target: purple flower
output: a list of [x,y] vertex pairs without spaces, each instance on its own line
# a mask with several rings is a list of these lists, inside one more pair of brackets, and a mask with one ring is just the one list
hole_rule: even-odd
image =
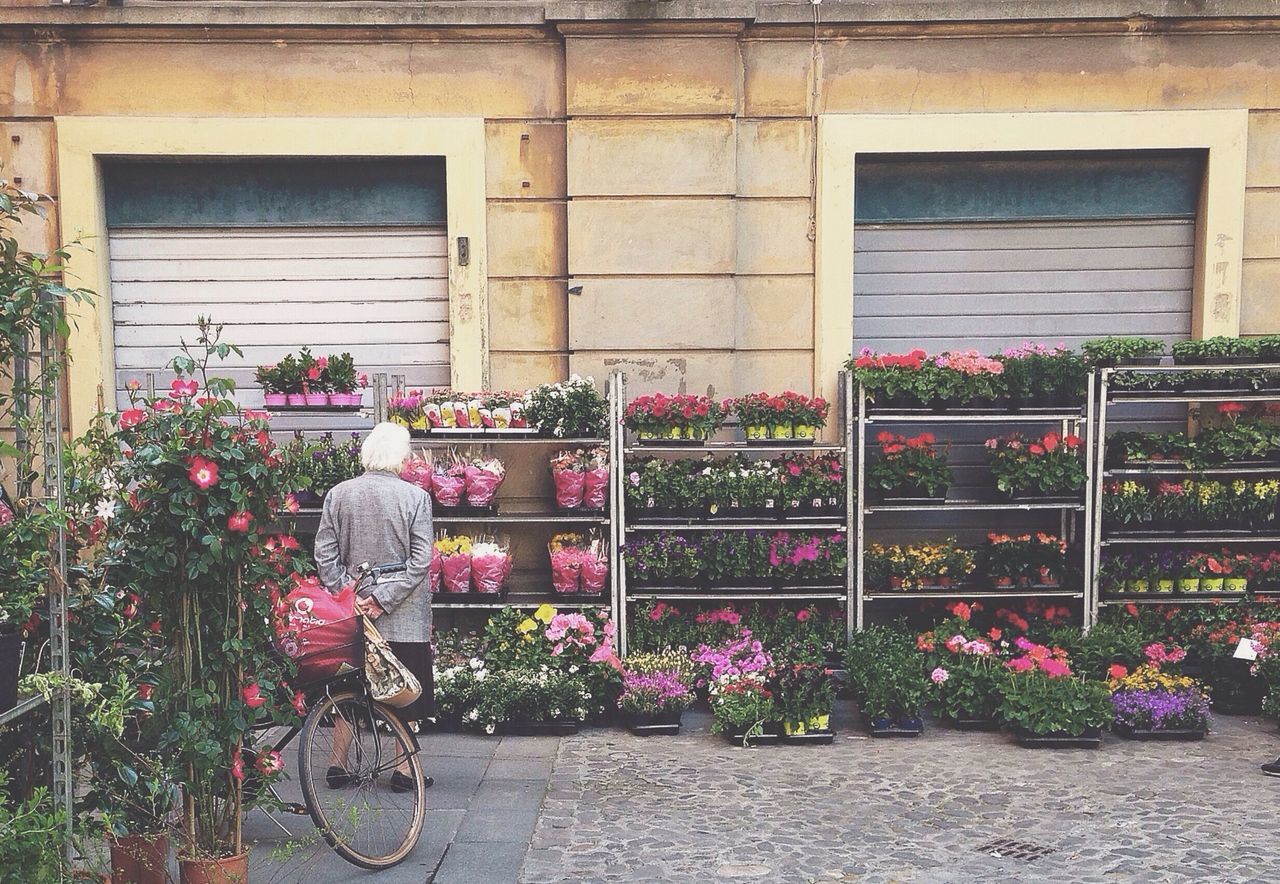
[[1179,690],[1156,689],[1124,689],[1114,692],[1112,699],[1116,722],[1131,727],[1154,730],[1177,729],[1195,729],[1207,723],[1209,715],[1209,701],[1198,688],[1184,688]]

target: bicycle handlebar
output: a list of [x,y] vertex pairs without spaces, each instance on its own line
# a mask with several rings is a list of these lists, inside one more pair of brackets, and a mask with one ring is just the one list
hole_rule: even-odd
[[383,575],[402,573],[407,570],[407,561],[400,561],[374,565],[367,562],[362,563],[356,568],[357,574],[356,585],[357,593],[368,585],[375,585]]

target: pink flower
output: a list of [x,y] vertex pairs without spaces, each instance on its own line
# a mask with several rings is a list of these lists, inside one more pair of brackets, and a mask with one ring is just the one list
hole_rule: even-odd
[[255,766],[259,772],[266,776],[271,776],[283,770],[284,764],[283,758],[279,752],[274,750],[265,750],[258,755],[255,761]]
[[171,384],[170,398],[175,400],[191,398],[198,392],[199,387],[196,381],[183,381],[180,379],[175,379]]
[[1006,666],[1016,672],[1026,672],[1034,667],[1034,662],[1029,657],[1023,656],[1009,661]]
[[143,421],[146,417],[146,413],[143,409],[137,408],[131,408],[120,413],[119,420],[119,425],[121,429],[126,429],[134,427]]
[[804,622],[810,618],[811,612],[806,608],[797,611],[796,616],[797,621]]
[[216,484],[218,480],[218,468],[217,463],[198,456],[191,459],[188,475],[189,479],[202,490],[206,490]]
[[292,492],[286,495],[284,509],[291,514],[295,514],[299,511],[300,507],[299,503],[296,497]]
[[305,715],[307,712],[306,698],[304,693],[300,691],[295,691],[291,703],[294,710],[300,715]]
[[1128,676],[1128,672],[1126,667],[1120,664],[1112,664],[1108,670],[1108,676],[1112,679],[1122,679]]
[[266,702],[266,697],[261,695],[261,688],[259,684],[255,682],[243,688],[241,692],[243,701],[249,708],[254,709],[261,708]]
[[1037,646],[1024,636],[1020,636],[1015,640],[1014,645],[1019,649],[1025,651],[1029,651]]
[[4,503],[0,501],[0,526],[8,525],[14,521],[14,515],[11,509]]
[[1041,670],[1051,678],[1064,677],[1071,675],[1071,670],[1067,664],[1059,660],[1051,658],[1041,661],[1040,666]]
[[945,683],[949,678],[949,673],[943,667],[937,667],[932,672],[930,676],[931,680],[936,684],[940,685]]
[[237,748],[233,753],[232,757],[231,774],[238,781],[243,781],[245,778],[245,769],[240,749]]
[[248,534],[252,520],[252,515],[244,511],[240,511],[232,514],[228,517],[227,526],[229,531]]

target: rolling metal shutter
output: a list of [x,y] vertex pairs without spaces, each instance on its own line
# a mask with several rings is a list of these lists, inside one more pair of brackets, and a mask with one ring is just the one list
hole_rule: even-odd
[[[196,316],[205,315],[226,326],[224,339],[243,348],[243,360],[232,356],[219,372],[236,380],[243,405],[261,406],[261,391],[253,384],[253,369],[308,345],[316,355],[351,351],[360,372],[402,374],[412,388],[449,385],[449,339],[447,238],[442,227],[218,228],[122,228],[109,231],[117,400],[125,401],[125,384],[155,371],[158,386],[166,389],[171,377],[163,365],[176,354],[180,338],[194,339]],[[327,427],[362,426],[368,421],[327,417]],[[294,419],[290,425],[307,426],[315,423]]]

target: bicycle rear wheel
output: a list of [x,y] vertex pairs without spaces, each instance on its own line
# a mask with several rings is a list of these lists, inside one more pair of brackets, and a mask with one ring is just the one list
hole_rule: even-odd
[[[322,697],[311,708],[300,735],[299,776],[308,811],[328,844],[348,862],[368,870],[384,869],[402,862],[417,842],[424,824],[426,806],[422,769],[412,736],[393,710],[351,690]],[[409,785],[399,790],[392,784],[392,774],[407,761]],[[330,780],[330,767],[341,767],[349,779]]]

